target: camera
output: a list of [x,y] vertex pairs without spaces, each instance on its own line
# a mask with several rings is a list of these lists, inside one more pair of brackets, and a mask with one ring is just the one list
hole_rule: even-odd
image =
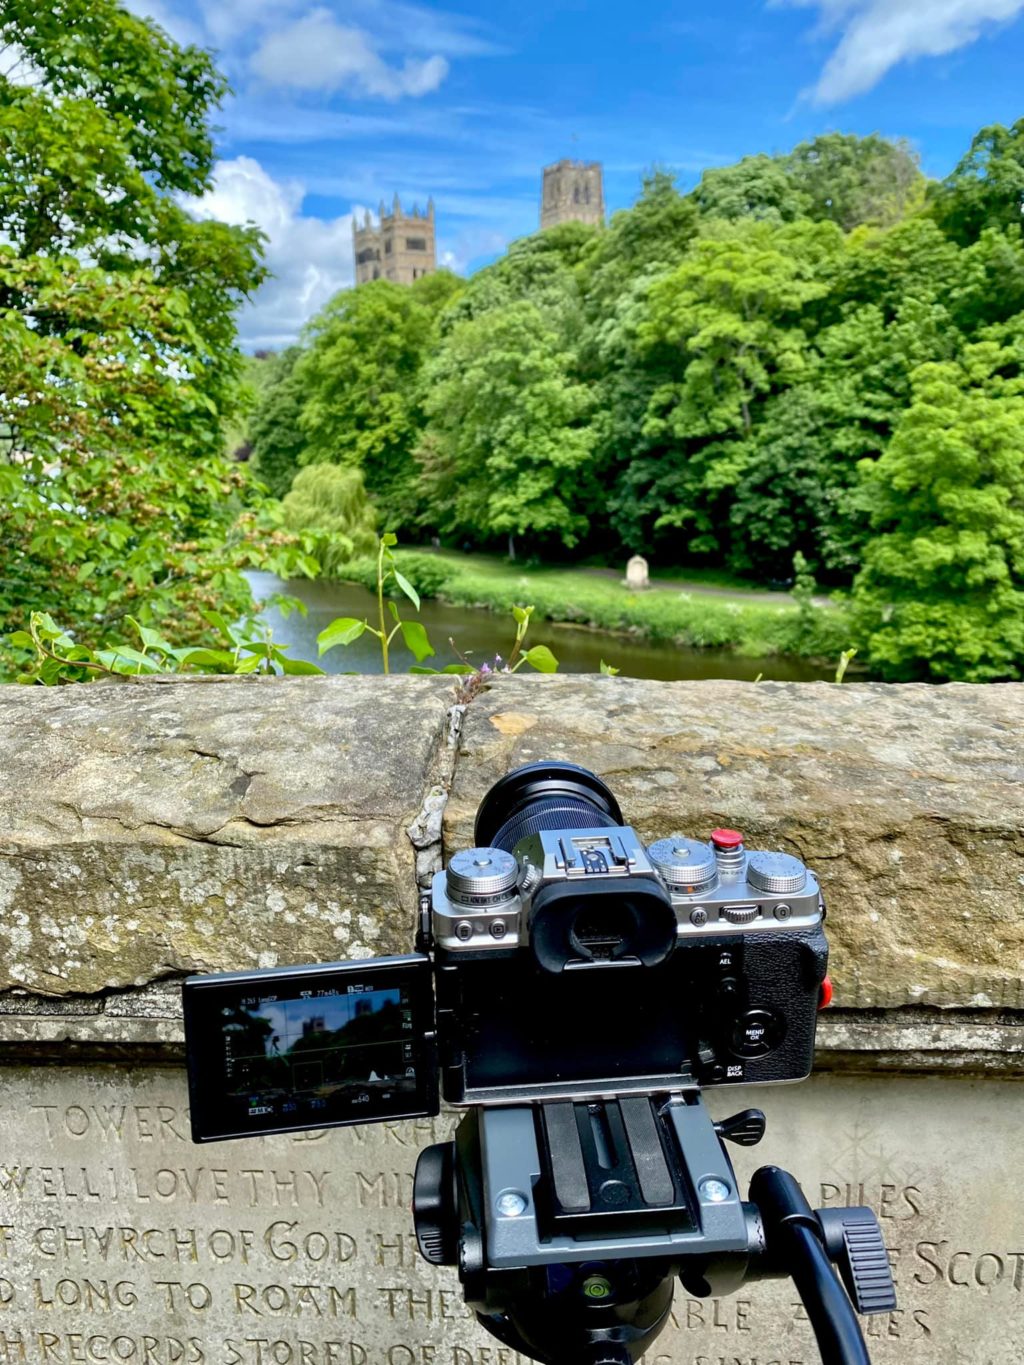
[[404,957],[191,978],[184,987],[193,1131],[197,1141],[437,1113],[440,1093],[454,1105],[496,1105],[527,1101],[670,1091],[682,1086],[798,1080],[809,1074],[827,956],[821,892],[815,876],[790,854],[746,850],[737,831],[717,829],[708,843],[680,836],[644,844],[623,819],[614,795],[594,773],[567,763],[535,763],[505,776],[486,795],[477,815],[474,848],[457,851],[435,878],[421,909],[420,952]]
[[193,1136],[197,1142],[437,1114],[442,1100],[467,1110],[452,1141],[425,1148],[416,1167],[413,1208],[419,1251],[432,1263],[457,1265],[467,1301],[493,1336],[536,1359],[626,1365],[638,1358],[667,1321],[677,1275],[692,1295],[728,1294],[750,1279],[793,1274],[819,1339],[851,1345],[828,1360],[866,1361],[852,1307],[830,1268],[835,1263],[859,1312],[887,1312],[896,1302],[881,1232],[871,1210],[811,1210],[792,1175],[769,1166],[754,1175],[749,1202],[741,1198],[725,1142],[753,1145],[765,1134],[764,1115],[752,1108],[715,1123],[704,1108],[703,1088],[800,1080],[811,1070],[818,1010],[830,999],[822,894],[816,876],[791,854],[746,849],[737,830],[715,829],[707,842],[680,835],[643,844],[600,777],[569,762],[539,762],[509,772],[490,789],[477,812],[473,847],[455,852],[421,899],[415,952],[406,956],[189,978],[183,996]]

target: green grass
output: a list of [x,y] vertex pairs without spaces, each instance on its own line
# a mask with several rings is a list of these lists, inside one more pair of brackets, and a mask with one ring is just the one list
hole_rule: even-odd
[[[760,592],[777,591],[767,585],[729,572],[722,568],[702,567],[661,566],[651,566],[651,581],[655,583],[677,583],[681,585],[689,584],[735,591],[743,595]],[[581,561],[574,569],[602,569],[608,567],[605,561],[594,558]],[[619,578],[625,579],[625,557],[617,571]]]
[[[730,648],[749,656],[790,655],[799,657],[834,659],[850,644],[850,631],[844,610],[833,607],[801,609],[795,604],[679,592],[653,590],[638,594],[627,591],[616,578],[605,578],[574,569],[551,568],[525,569],[491,557],[440,552],[397,551],[396,558],[401,571],[424,597],[439,597],[456,605],[508,612],[513,605],[534,605],[538,617],[699,648]],[[374,590],[376,560],[353,561],[344,576]]]

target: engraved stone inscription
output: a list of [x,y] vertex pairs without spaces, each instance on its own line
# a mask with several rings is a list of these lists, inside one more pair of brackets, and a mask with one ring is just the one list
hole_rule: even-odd
[[[464,1304],[454,1270],[430,1267],[417,1254],[410,1213],[413,1165],[421,1147],[451,1135],[453,1117],[194,1147],[189,1138],[184,1077],[180,1070],[102,1068],[5,1069],[0,1135],[0,1365],[519,1365],[522,1359],[481,1330]],[[899,1308],[863,1321],[875,1363],[1010,1365],[1024,1359],[1024,1204],[1007,1185],[1024,1116],[1024,1087],[1010,1081],[891,1077],[813,1079],[803,1085],[709,1096],[716,1117],[754,1103],[768,1112],[768,1134],[758,1149],[729,1149],[742,1184],[764,1160],[790,1167],[817,1206],[869,1203],[880,1217],[897,1283]],[[646,1356],[646,1365],[815,1365],[819,1359],[805,1315],[791,1284],[765,1281],[722,1300],[694,1300],[677,1287],[671,1323]]]

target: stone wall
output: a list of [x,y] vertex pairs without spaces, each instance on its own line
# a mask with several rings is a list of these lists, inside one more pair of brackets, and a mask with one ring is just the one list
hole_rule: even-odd
[[[454,1278],[412,1255],[407,1204],[414,1154],[452,1120],[193,1148],[187,1140],[177,983],[182,973],[408,951],[419,878],[470,837],[475,807],[491,782],[518,762],[558,756],[591,766],[609,782],[642,838],[736,824],[750,843],[794,850],[816,869],[826,889],[837,1006],[821,1020],[817,1077],[757,1095],[771,1122],[763,1147],[736,1159],[741,1176],[765,1159],[792,1166],[816,1203],[870,1202],[880,1211],[898,1273],[900,1312],[870,1322],[875,1361],[1011,1363],[1024,1357],[1024,1210],[1003,1182],[1017,1161],[1022,1105],[1024,915],[1024,687],[684,684],[559,677],[503,680],[461,709],[445,679],[199,679],[50,690],[0,687],[0,1016],[4,1095],[0,1116],[0,1355],[32,1365],[204,1365],[512,1365],[463,1312]],[[677,1322],[650,1358],[694,1365],[815,1361],[814,1347],[784,1285],[702,1305],[677,1294]],[[710,1096],[715,1114],[742,1107],[741,1096]]]

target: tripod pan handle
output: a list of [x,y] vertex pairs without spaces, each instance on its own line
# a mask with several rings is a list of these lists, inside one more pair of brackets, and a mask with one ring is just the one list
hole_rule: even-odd
[[750,1198],[757,1205],[763,1224],[767,1255],[777,1272],[788,1274],[793,1280],[815,1333],[823,1365],[870,1365],[870,1360],[853,1305],[833,1269],[816,1213],[811,1209],[796,1179],[781,1168],[766,1166],[755,1172],[750,1185]]

